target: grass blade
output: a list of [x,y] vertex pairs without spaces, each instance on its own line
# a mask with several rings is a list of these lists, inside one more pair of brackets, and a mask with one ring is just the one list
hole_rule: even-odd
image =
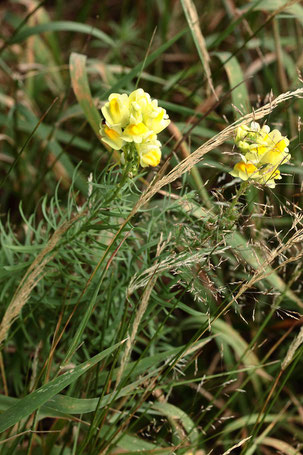
[[31,27],[24,28],[19,32],[10,40],[10,44],[14,44],[19,43],[23,41],[27,38],[33,35],[39,34],[52,31],[59,31],[83,33],[94,37],[102,41],[109,46],[114,47],[115,43],[110,37],[100,30],[92,26],[76,22],[70,21],[54,21],[41,24]]
[[117,347],[121,345],[126,340],[120,342],[98,354],[92,358],[44,385],[32,393],[26,396],[12,406],[0,416],[0,432],[4,431],[24,418],[28,416],[61,391],[66,387],[77,380],[82,375],[88,371],[92,367],[115,351]]

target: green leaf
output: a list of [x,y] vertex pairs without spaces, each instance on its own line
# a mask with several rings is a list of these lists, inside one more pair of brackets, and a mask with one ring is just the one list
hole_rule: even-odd
[[193,421],[184,411],[177,407],[168,403],[161,402],[153,404],[152,408],[160,412],[161,414],[166,416],[173,421],[177,419],[181,422],[185,430],[189,437],[189,440],[193,443],[197,442],[198,438],[198,431]]
[[[263,11],[275,11],[286,4],[285,0],[262,0],[262,2],[256,2],[256,5],[254,6],[254,10]],[[294,4],[284,9],[282,13],[286,13],[290,15],[290,18],[293,18],[297,20],[303,24],[303,7],[298,4]]]
[[31,27],[24,28],[19,32],[10,40],[10,44],[20,43],[30,36],[47,32],[54,31],[62,31],[83,33],[94,37],[102,41],[109,46],[114,47],[115,43],[110,37],[103,32],[96,28],[92,26],[76,22],[70,21],[54,21],[41,24]]
[[[260,419],[259,413],[253,413],[255,414],[246,415],[239,418],[226,425],[224,432],[228,433],[252,426]],[[278,422],[287,422],[291,415],[283,413],[284,414],[268,414],[263,417],[263,423]]]
[[15,251],[22,253],[34,253],[41,250],[44,246],[42,245],[24,245],[26,246],[20,245],[15,245],[3,244],[3,247]]
[[[112,392],[106,395],[100,400],[97,398],[76,398],[59,394],[54,397],[46,403],[46,407],[43,406],[41,410],[45,414],[45,410],[49,410],[53,413],[66,414],[82,414],[96,411],[96,407],[99,410],[118,399],[127,396],[140,393],[140,386],[150,377],[154,376],[160,369],[153,370],[144,376],[141,376],[138,380],[131,383],[124,387],[118,392]],[[142,394],[145,388],[141,388]]]
[[[226,62],[224,66],[229,82],[230,88],[232,91],[231,95],[232,97],[233,104],[245,114],[246,113],[251,111],[251,107],[249,97],[242,70],[236,57],[231,57],[232,54],[228,52],[217,52],[213,54],[219,57],[222,63]],[[240,112],[235,111],[235,117],[240,119],[241,115]]]
[[32,393],[19,400],[0,416],[0,432],[4,431],[24,418],[28,416],[61,391],[66,387],[77,380],[82,375],[104,358],[111,354],[114,350],[124,342],[124,340],[107,349],[90,359],[44,385]]

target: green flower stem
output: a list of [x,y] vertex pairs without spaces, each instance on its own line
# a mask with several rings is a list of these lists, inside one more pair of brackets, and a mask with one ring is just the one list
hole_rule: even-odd
[[113,193],[104,203],[106,205],[110,202],[115,199],[119,192],[121,188],[122,188],[129,177],[129,173],[131,166],[128,164],[125,168],[122,174],[121,180],[120,181],[117,185],[116,188]]
[[238,191],[231,204],[230,205],[228,210],[226,214],[226,217],[229,218],[233,210],[238,202],[240,197],[244,194],[250,183],[248,182],[250,181],[246,181],[242,182]]
[[134,166],[134,156],[136,156],[135,150],[131,148],[126,148],[121,150],[125,151],[124,152],[125,160],[125,166],[124,166],[121,179],[113,193],[105,202],[105,204],[107,204],[113,200],[115,199],[115,198],[118,194],[120,190],[124,185],[125,183],[129,178],[130,177],[130,173],[132,173]]

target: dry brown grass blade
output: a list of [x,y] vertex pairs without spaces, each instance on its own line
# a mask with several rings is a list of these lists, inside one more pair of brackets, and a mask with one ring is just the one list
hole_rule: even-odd
[[301,327],[299,332],[297,336],[293,341],[289,347],[286,355],[281,365],[281,369],[284,371],[292,361],[294,356],[296,352],[303,342],[303,327]]
[[208,84],[216,99],[218,100],[218,98],[214,88],[211,75],[210,62],[210,58],[204,38],[199,25],[199,19],[196,8],[192,0],[182,0],[182,3],[188,23],[190,28],[205,72],[207,78]]
[[32,291],[39,281],[43,276],[43,272],[47,264],[52,260],[55,255],[54,249],[63,235],[78,218],[83,215],[81,213],[70,220],[66,222],[55,231],[44,249],[40,252],[27,271],[20,283],[4,315],[0,325],[0,346],[4,340],[5,340],[10,328],[14,321],[18,318]]
[[224,451],[223,455],[227,455],[229,454],[235,449],[241,446],[252,437],[250,436],[249,436],[245,438],[233,446],[225,452]]
[[287,455],[302,455],[302,453],[298,449],[293,447],[289,444],[284,441],[281,440],[276,438],[267,437],[262,440],[262,444],[269,446],[277,450],[277,453],[283,453]]

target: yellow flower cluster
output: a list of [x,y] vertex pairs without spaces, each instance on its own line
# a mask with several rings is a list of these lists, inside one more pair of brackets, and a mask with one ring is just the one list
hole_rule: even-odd
[[278,166],[289,161],[290,155],[288,147],[289,143],[288,137],[283,137],[277,129],[270,131],[269,126],[265,125],[262,127],[256,122],[252,122],[250,126],[242,125],[236,129],[235,143],[241,153],[242,160],[235,165],[233,170],[230,174],[245,181],[250,179],[257,183],[266,185],[271,188],[275,188],[275,180],[281,179],[280,173]]
[[142,89],[137,89],[128,96],[127,94],[118,94],[114,93],[110,95],[108,101],[102,108],[102,113],[105,119],[105,124],[101,125],[100,132],[103,141],[115,150],[131,150],[137,153],[141,167],[152,166],[157,166],[161,158],[161,143],[157,138],[157,134],[167,127],[170,121],[164,108],[158,107],[158,100],[152,100],[149,94]]

